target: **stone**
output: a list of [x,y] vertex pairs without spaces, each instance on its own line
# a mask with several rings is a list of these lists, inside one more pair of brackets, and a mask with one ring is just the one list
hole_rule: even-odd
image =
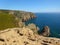
[[41,35],[46,36],[48,37],[50,34],[50,28],[47,26],[43,27],[43,28],[41,32]]
[[30,29],[35,33],[38,33],[39,27],[38,27],[33,23],[31,23],[26,26],[26,27]]

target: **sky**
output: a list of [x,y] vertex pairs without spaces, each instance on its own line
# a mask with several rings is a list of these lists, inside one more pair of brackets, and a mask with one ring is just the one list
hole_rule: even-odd
[[60,0],[0,0],[0,9],[4,9],[15,10],[19,10],[32,12],[60,12]]

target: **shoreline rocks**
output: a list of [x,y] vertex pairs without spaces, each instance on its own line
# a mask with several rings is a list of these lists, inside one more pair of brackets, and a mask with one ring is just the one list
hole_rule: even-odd
[[41,32],[42,37],[43,36],[48,36],[46,37],[50,36],[50,28],[48,26],[44,26]]
[[24,15],[22,19],[22,22],[25,22],[31,19],[36,18],[36,16],[32,13],[33,14],[27,13],[29,14]]

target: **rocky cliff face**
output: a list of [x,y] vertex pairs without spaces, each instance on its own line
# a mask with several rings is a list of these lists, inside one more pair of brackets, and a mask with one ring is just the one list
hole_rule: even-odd
[[31,29],[23,27],[24,28],[15,28],[7,29],[3,31],[0,31],[0,45],[60,45],[60,39],[55,38],[51,38],[40,36],[34,33],[33,32]]
[[[1,10],[0,8],[0,28],[3,29],[4,28],[5,29],[13,27],[20,27],[20,28],[25,26],[25,23],[24,22],[31,19],[36,17],[32,12],[28,12],[15,10]],[[14,17],[14,18],[13,19],[13,17]],[[12,20],[13,20],[13,21],[12,22]],[[6,23],[5,24],[5,22],[6,22]],[[11,22],[11,23],[10,24],[10,22]],[[9,24],[8,25],[8,23],[9,23]],[[16,23],[16,24],[15,25],[15,23]]]
[[1,12],[6,13],[12,15],[14,15],[19,18],[23,21],[27,21],[27,20],[37,17],[33,14],[35,13],[23,11],[13,10],[1,10],[0,8],[0,13],[3,13]]
[[15,16],[21,19],[23,22],[28,20],[31,19],[36,18],[36,17],[32,12],[28,12],[20,11],[13,11]]

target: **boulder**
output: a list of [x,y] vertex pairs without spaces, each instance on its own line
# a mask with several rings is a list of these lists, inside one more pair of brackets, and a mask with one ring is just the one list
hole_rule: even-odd
[[30,29],[35,33],[38,33],[39,27],[38,28],[35,24],[31,23],[32,24],[28,24],[26,27]]
[[45,36],[49,36],[50,34],[50,28],[48,26],[44,26],[41,32],[41,35]]

